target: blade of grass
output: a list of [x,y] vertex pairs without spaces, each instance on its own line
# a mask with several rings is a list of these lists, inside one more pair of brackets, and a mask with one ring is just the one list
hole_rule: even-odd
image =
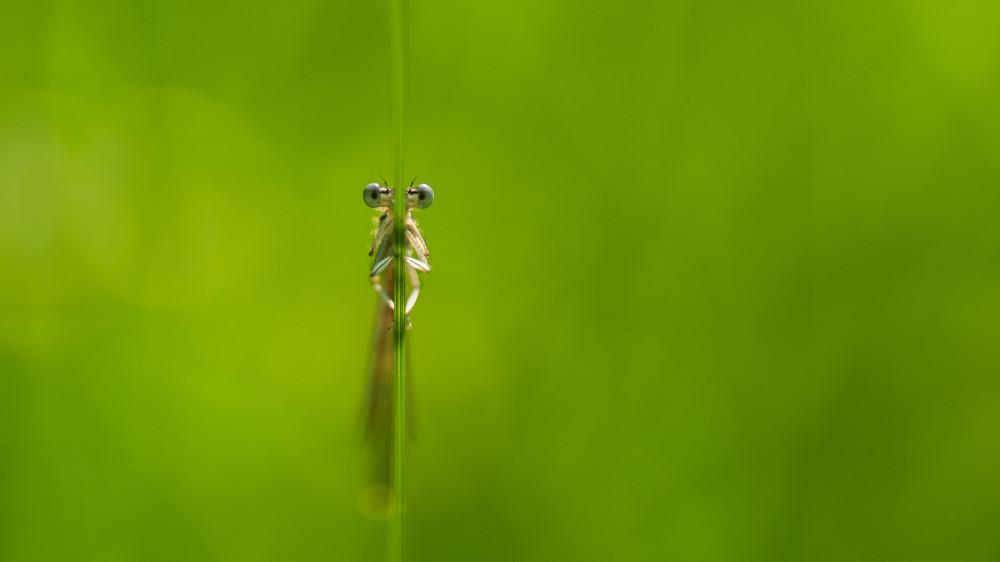
[[393,424],[392,511],[388,559],[392,562],[402,562],[404,558],[404,460],[405,438],[405,333],[407,325],[405,312],[406,294],[406,271],[405,256],[406,244],[404,220],[406,215],[406,194],[404,180],[404,115],[406,56],[408,45],[407,0],[392,0],[392,85],[392,114],[396,154],[394,248],[394,301],[397,305],[394,310],[394,401]]

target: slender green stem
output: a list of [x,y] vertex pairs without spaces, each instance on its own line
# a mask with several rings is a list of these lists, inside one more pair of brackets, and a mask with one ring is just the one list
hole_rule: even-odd
[[404,221],[406,214],[406,195],[404,179],[404,104],[405,94],[406,54],[408,38],[407,19],[407,0],[393,0],[392,32],[392,109],[396,156],[394,215],[394,300],[396,304],[394,312],[394,352],[395,368],[394,385],[392,495],[392,515],[389,546],[389,562],[402,562],[404,555],[404,455],[406,430],[405,403],[405,335],[407,324],[405,311],[406,305],[406,269],[405,258],[406,242]]

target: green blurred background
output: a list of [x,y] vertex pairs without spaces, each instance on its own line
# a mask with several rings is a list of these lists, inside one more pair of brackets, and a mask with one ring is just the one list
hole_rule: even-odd
[[[800,2],[540,2],[464,3],[412,0],[406,170],[435,187],[437,202],[419,215],[435,266],[413,315],[413,369],[420,427],[408,459],[408,551],[411,560],[861,560],[1000,561],[1000,9],[994,1]],[[0,560],[381,560],[386,527],[358,509],[366,472],[357,419],[376,300],[367,276],[372,211],[360,200],[363,186],[393,172],[387,3],[296,1],[275,2],[6,1],[0,5]]]

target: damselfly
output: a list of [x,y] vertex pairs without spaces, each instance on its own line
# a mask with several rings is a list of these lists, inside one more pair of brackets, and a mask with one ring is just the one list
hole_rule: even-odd
[[[374,183],[367,185],[363,192],[364,199],[367,205],[380,211],[369,254],[372,258],[371,275],[373,286],[390,309],[394,309],[394,303],[381,282],[381,277],[384,272],[391,281],[394,256],[394,214],[392,210],[394,189]],[[407,247],[403,253],[412,287],[406,305],[406,314],[409,314],[416,302],[420,287],[417,271],[430,272],[428,248],[410,211],[414,208],[426,209],[433,203],[433,191],[429,185],[421,184],[415,188],[411,187],[407,189],[406,214],[403,220],[406,231]],[[392,292],[390,280],[388,293]]]
[[[370,278],[374,288],[380,298],[377,310],[367,391],[366,437],[373,454],[373,475],[367,503],[374,516],[387,507],[391,497],[391,476],[393,437],[394,369],[393,329],[395,304],[392,296],[394,292],[394,258],[395,244],[393,203],[394,189],[373,182],[364,188],[363,197],[366,204],[379,211],[369,253],[371,260]],[[405,309],[407,319],[417,300],[420,291],[419,274],[430,272],[428,248],[411,213],[413,209],[425,209],[433,203],[434,192],[428,184],[422,184],[406,189],[406,214],[403,220],[405,229],[406,247],[402,253],[410,286]],[[408,427],[412,426],[412,405],[410,387],[407,383],[407,423]]]

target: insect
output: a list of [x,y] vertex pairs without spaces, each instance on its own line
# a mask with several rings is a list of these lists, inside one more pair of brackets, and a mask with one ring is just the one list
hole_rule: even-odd
[[[394,256],[394,214],[392,210],[394,189],[373,183],[365,187],[363,194],[366,205],[383,211],[377,220],[378,225],[374,233],[369,256],[372,257],[371,278],[374,287],[391,311],[395,304],[381,283],[382,273],[390,273],[387,277],[391,279]],[[412,287],[405,309],[407,317],[414,306],[419,295],[420,287],[417,271],[426,273],[430,271],[428,248],[411,213],[411,209],[416,208],[425,209],[432,204],[434,196],[433,190],[426,184],[421,184],[416,187],[409,187],[406,192],[406,215],[403,220],[406,231],[407,247],[403,253]]]
[[[379,296],[367,386],[366,438],[372,453],[372,481],[366,495],[366,508],[372,516],[379,518],[386,517],[391,505],[391,478],[393,434],[394,372],[393,328],[395,303],[392,296],[394,292],[395,242],[393,202],[395,189],[372,182],[363,189],[363,197],[366,204],[379,211],[369,253],[371,258],[370,277],[372,285]],[[406,214],[404,220],[406,247],[402,253],[410,288],[405,307],[408,328],[409,314],[416,303],[420,290],[419,274],[430,272],[428,247],[410,210],[427,208],[432,204],[435,194],[428,184],[413,186],[406,189]],[[407,407],[407,427],[413,429],[413,407]],[[412,406],[411,387],[406,384],[406,402]]]

